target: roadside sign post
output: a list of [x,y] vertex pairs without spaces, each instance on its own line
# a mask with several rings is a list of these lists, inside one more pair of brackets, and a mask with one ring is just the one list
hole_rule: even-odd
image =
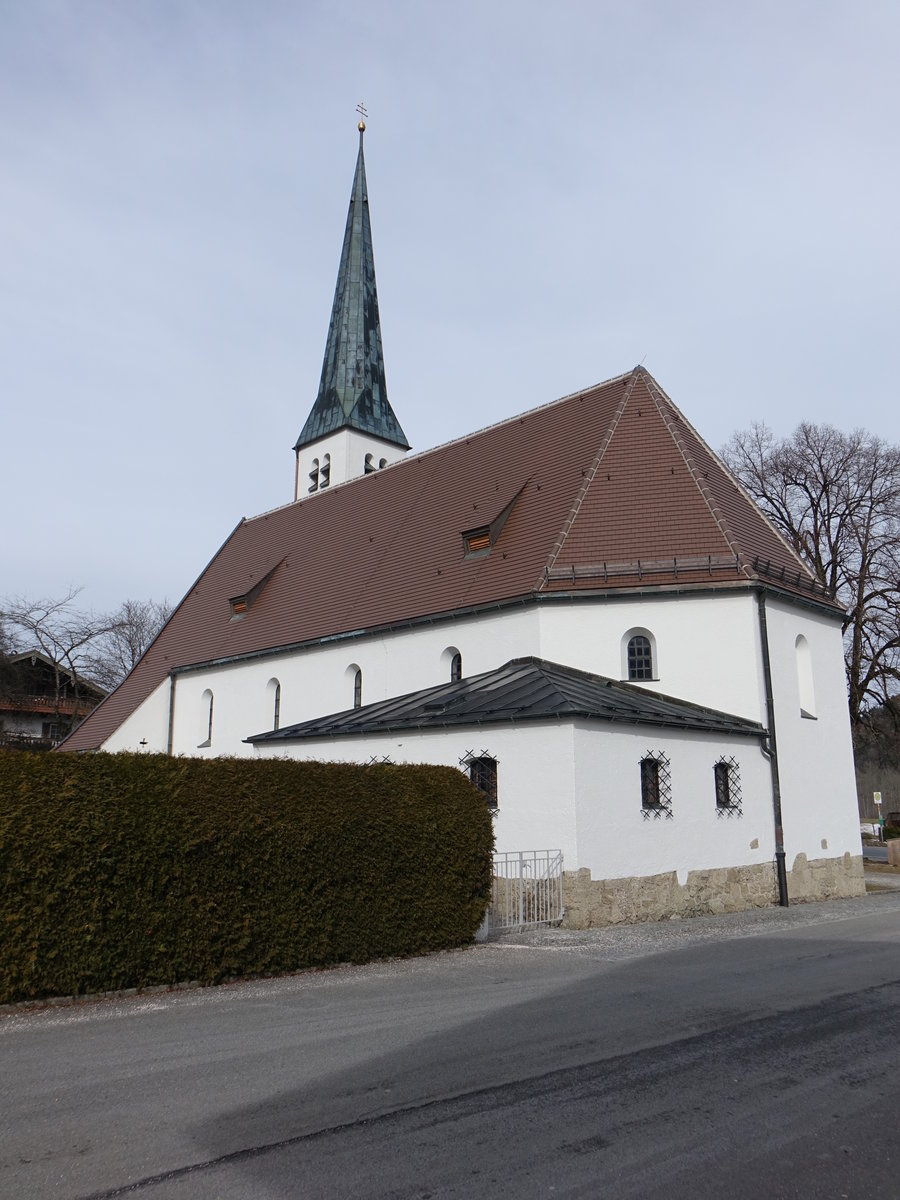
[[882,811],[882,795],[880,791],[874,791],[873,798],[878,812],[879,840],[884,843],[884,819]]

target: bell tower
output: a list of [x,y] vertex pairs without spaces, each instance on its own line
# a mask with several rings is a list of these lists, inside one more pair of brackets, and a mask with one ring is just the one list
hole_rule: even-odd
[[296,442],[295,501],[356,476],[375,471],[402,458],[410,446],[387,398],[364,158],[365,109],[360,104],[359,147],[319,387],[316,399]]

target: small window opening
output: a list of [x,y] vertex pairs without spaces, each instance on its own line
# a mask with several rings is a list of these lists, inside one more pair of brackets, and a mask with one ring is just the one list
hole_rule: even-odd
[[311,469],[309,473],[310,485],[308,489],[309,494],[315,493],[319,487],[319,472],[320,464],[318,458],[313,458]]
[[659,770],[659,763],[654,759],[645,759],[640,762],[641,780],[641,791],[642,805],[644,809],[658,809],[660,805]]
[[627,648],[628,680],[653,680],[653,671],[652,648],[649,639],[643,635],[635,635],[629,640]]
[[489,528],[475,531],[465,534],[466,554],[471,555],[488,552],[491,547],[491,537]]
[[364,474],[374,473],[376,469],[373,456],[370,452],[365,455],[364,466]]
[[452,655],[450,665],[450,681],[455,683],[461,680],[462,676],[462,658],[461,653],[457,651]]
[[380,470],[384,468],[389,464],[386,458],[381,458],[378,465]]
[[209,747],[212,742],[214,703],[214,699],[212,691],[208,689],[203,692],[201,699],[201,703],[205,706],[206,735],[205,739],[198,744],[198,748]]
[[796,663],[801,717],[816,720],[816,710],[811,652],[808,641],[803,635],[799,635],[795,642]]
[[354,674],[353,681],[353,708],[359,708],[362,706],[362,673],[361,669],[357,668]]
[[320,489],[324,489],[328,487],[330,483],[330,469],[331,465],[330,458],[330,454],[326,453],[323,457],[319,475],[319,483]]
[[739,767],[737,761],[732,757],[721,760],[714,764],[714,781],[717,817],[723,817],[742,816],[742,799]]
[[273,721],[273,730],[277,731],[280,726],[281,689],[280,683],[277,683],[274,690]]
[[495,812],[498,808],[498,763],[496,759],[488,754],[483,753],[479,755],[467,754],[461,764],[467,770],[470,780],[484,795],[489,809]]
[[662,752],[649,751],[640,761],[641,806],[644,819],[672,819],[672,806],[670,764],[667,756]]

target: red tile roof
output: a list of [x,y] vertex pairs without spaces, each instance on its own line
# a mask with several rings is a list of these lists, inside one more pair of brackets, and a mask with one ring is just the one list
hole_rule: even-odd
[[[67,750],[96,749],[173,669],[256,652],[552,592],[680,586],[746,586],[760,578],[791,592],[833,603],[647,372],[640,369],[347,483],[238,524],[129,677],[64,743]],[[512,501],[512,508],[488,556],[466,556],[462,532],[491,524]],[[229,599],[245,595],[270,571],[270,577],[241,619],[233,619]]]

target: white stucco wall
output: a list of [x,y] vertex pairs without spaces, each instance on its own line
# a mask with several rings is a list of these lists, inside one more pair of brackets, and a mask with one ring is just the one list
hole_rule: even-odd
[[[785,849],[789,869],[798,852],[810,858],[835,857],[844,853],[861,854],[861,848],[854,768],[840,625],[836,621],[812,611],[768,598],[766,607],[775,712]],[[807,639],[815,698],[815,720],[802,716],[796,640],[800,635]]]
[[[619,878],[677,870],[679,882],[684,883],[689,870],[750,865],[773,861],[775,845],[770,766],[761,751],[758,739],[739,737],[714,737],[675,730],[616,726],[611,729],[581,721],[575,731],[575,776],[578,867],[590,867],[594,878]],[[648,754],[662,751],[670,762],[672,817],[644,817],[641,801],[640,761]],[[733,756],[738,764],[742,797],[741,815],[721,816],[717,814],[713,767],[722,756]]]
[[[363,672],[362,701],[366,704],[449,681],[449,649],[461,652],[464,675],[479,674],[522,654],[538,654],[538,615],[535,607],[522,607],[495,614],[312,647],[290,653],[178,674],[176,684],[173,752],[177,754],[250,754],[244,738],[273,728],[273,711],[268,685],[273,678],[281,683],[280,727],[353,707],[353,674],[357,667]],[[152,720],[149,708],[140,722],[134,719],[148,705],[146,701],[104,749],[134,748]],[[201,747],[205,738],[207,703],[201,698],[208,688],[215,696],[212,746]],[[157,728],[156,742],[165,749],[168,718],[167,693],[164,712],[154,710]]]
[[748,593],[719,593],[715,595],[663,595],[541,606],[540,652],[543,657],[617,679],[628,678],[623,668],[622,641],[631,630],[640,629],[648,631],[656,647],[655,678],[639,685],[658,692],[765,723],[765,705],[762,691],[756,599]]
[[[464,675],[474,675],[500,666],[511,658],[532,655],[621,679],[623,639],[631,629],[644,628],[653,636],[659,665],[657,678],[643,686],[765,723],[755,599],[748,596],[719,595],[715,597],[633,598],[626,601],[561,603],[515,607],[483,615],[310,647],[280,655],[177,675],[173,750],[177,753],[247,753],[242,739],[272,727],[272,708],[266,685],[274,678],[281,683],[281,727],[352,706],[354,669],[362,670],[364,704],[438,684],[449,679],[449,650],[461,652]],[[135,748],[143,738],[164,750],[168,731],[168,684],[138,709],[107,743],[105,749]],[[199,749],[201,696],[207,688],[214,693],[214,733],[212,747]]]

